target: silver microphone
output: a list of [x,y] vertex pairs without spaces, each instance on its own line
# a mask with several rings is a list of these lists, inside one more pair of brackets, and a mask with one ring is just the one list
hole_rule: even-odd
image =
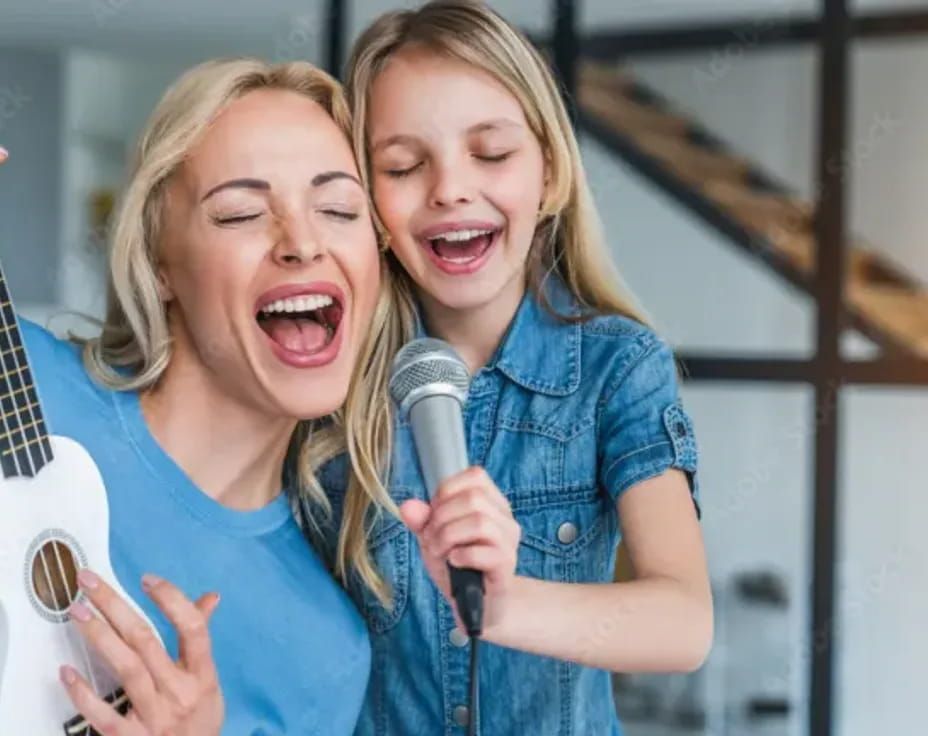
[[[469,468],[469,463],[463,419],[463,406],[466,400],[471,377],[463,361],[448,343],[434,338],[421,338],[407,343],[394,358],[389,385],[390,394],[403,419],[410,422],[420,466],[429,496],[433,497],[439,485],[447,478]],[[482,632],[483,574],[476,570],[455,568],[449,564],[452,591],[461,618],[471,637]]]

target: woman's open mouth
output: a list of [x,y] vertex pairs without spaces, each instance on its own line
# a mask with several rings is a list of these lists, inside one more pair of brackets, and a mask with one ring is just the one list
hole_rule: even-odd
[[337,355],[341,332],[339,328],[341,324],[344,310],[340,299],[333,293],[306,292],[295,295],[270,300],[266,297],[256,316],[257,325],[267,335],[273,351],[283,362],[298,367],[310,367],[324,364],[331,361]]
[[421,242],[435,264],[443,271],[450,274],[463,274],[472,273],[480,269],[488,259],[493,247],[499,240],[501,228],[473,228],[452,230],[435,235],[422,238]]

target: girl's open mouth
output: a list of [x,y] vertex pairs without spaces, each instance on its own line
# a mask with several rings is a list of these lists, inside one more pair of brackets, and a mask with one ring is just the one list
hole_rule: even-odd
[[482,228],[480,229],[463,229],[450,231],[434,236],[423,238],[422,242],[432,259],[441,270],[451,274],[472,273],[477,270],[485,263],[492,248],[499,240],[502,228]]

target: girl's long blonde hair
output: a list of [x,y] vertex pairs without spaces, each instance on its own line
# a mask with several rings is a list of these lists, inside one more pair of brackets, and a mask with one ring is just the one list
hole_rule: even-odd
[[[328,74],[306,62],[271,65],[257,59],[233,59],[205,62],[182,75],[160,100],[139,140],[130,179],[115,216],[109,247],[109,283],[107,312],[100,336],[83,342],[83,359],[88,371],[100,384],[116,390],[144,390],[156,384],[170,361],[172,349],[165,306],[160,297],[157,279],[158,246],[162,231],[167,181],[206,133],[212,121],[235,100],[256,89],[278,89],[303,94],[322,106],[346,136],[352,135],[350,112],[340,84]],[[367,497],[366,487],[380,488],[379,479],[389,451],[391,422],[386,389],[390,360],[399,345],[391,337],[400,335],[397,310],[391,307],[392,293],[388,268],[382,267],[382,289],[352,377],[345,406],[329,418],[299,423],[292,439],[284,474],[290,485],[324,516],[332,513],[327,497],[316,478],[316,471],[327,461],[347,450],[353,462],[349,496]],[[339,540],[342,576],[349,567],[356,569],[367,585],[383,596],[384,587],[368,556],[364,524],[349,523]],[[319,532],[322,519],[310,516],[310,533]]]
[[[399,10],[382,15],[363,32],[352,50],[347,73],[347,93],[353,116],[353,138],[360,170],[371,190],[371,176],[368,152],[367,122],[372,86],[392,57],[403,49],[415,45],[468,64],[493,76],[518,99],[529,125],[541,145],[548,167],[549,178],[526,274],[528,287],[546,309],[553,312],[543,285],[548,276],[560,277],[577,299],[581,313],[556,315],[566,321],[581,320],[600,314],[620,314],[645,323],[621,285],[622,281],[605,244],[570,119],[549,67],[527,38],[483,2],[472,0],[434,0],[415,10]],[[390,346],[397,346],[414,336],[415,308],[412,282],[394,257],[389,257],[395,314],[390,330]],[[355,488],[346,505],[346,521],[342,531],[349,534],[348,548],[359,540],[358,530],[371,502],[383,507],[393,507],[387,493],[379,483]],[[382,236],[386,235],[382,222],[375,212],[375,221]]]

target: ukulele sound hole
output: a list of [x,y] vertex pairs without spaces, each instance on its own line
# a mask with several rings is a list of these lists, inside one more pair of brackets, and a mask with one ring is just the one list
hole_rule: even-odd
[[49,610],[60,613],[66,611],[77,596],[79,590],[77,580],[78,567],[73,552],[67,544],[59,540],[48,540],[36,551],[31,568],[31,576],[33,591],[37,599]]

